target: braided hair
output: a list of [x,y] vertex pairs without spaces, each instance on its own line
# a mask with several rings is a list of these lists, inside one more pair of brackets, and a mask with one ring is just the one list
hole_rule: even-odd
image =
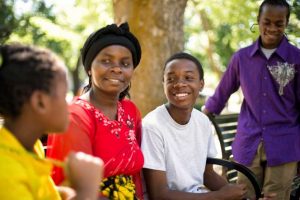
[[49,51],[36,48],[38,47],[27,46],[19,44],[13,44],[9,45],[4,45],[0,46],[0,116],[17,118],[21,113],[22,106],[29,100],[33,92],[37,90],[40,90],[50,94],[51,92],[52,84],[55,74],[53,67],[57,62],[57,58]]

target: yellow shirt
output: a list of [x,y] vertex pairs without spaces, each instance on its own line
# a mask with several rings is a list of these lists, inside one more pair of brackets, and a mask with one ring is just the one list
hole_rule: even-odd
[[59,200],[61,199],[58,193],[50,176],[52,164],[44,160],[44,154],[40,140],[35,144],[34,149],[36,154],[31,153],[26,150],[19,142],[14,136],[13,134],[3,127],[0,126],[0,199],[15,200],[19,199],[26,200]]

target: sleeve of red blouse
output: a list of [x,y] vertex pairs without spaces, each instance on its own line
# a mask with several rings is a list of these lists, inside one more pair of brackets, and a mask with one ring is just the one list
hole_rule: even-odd
[[[62,133],[50,134],[48,138],[47,147],[47,157],[48,157],[60,160],[64,160],[70,151],[79,151],[87,153],[92,155],[92,144],[91,139],[94,132],[94,128],[92,120],[86,112],[82,108],[78,108],[72,110],[70,114],[70,123],[66,132]],[[64,176],[62,168],[54,167],[52,173],[52,177],[54,181],[57,185],[63,182]]]

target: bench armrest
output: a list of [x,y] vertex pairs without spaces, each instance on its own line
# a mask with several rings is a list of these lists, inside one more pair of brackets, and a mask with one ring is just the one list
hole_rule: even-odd
[[225,167],[230,170],[233,169],[243,174],[248,178],[252,185],[254,189],[256,195],[256,199],[258,199],[262,196],[261,193],[261,189],[252,171],[243,165],[240,164],[235,162],[217,158],[207,158],[207,164],[212,164],[219,165]]

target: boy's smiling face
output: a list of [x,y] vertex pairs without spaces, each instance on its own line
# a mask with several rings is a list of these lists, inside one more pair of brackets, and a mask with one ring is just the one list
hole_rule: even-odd
[[200,80],[200,76],[199,71],[196,65],[193,61],[186,59],[174,59],[167,64],[164,71],[163,83],[164,87],[164,91],[167,98],[169,102],[170,106],[175,107],[181,109],[191,109],[194,105],[197,98],[204,85],[204,81]]
[[258,20],[260,34],[262,42],[263,47],[268,49],[272,49],[277,47],[281,40],[284,34],[285,28],[286,28],[288,23],[287,19],[287,15],[288,11],[287,8],[280,6],[264,5],[264,6]]

